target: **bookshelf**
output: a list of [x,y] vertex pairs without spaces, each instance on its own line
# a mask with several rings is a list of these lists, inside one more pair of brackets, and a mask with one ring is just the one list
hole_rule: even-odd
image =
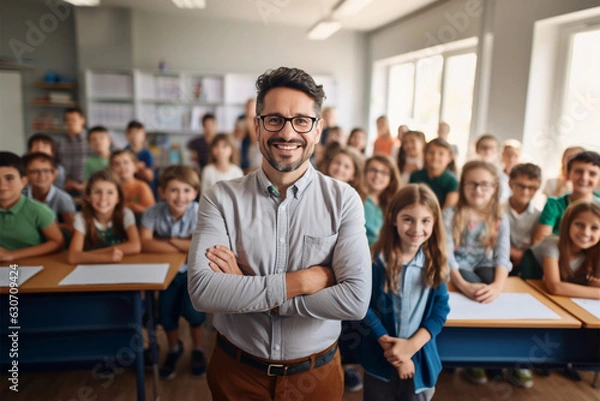
[[[202,132],[201,119],[204,114],[210,112],[216,115],[219,131],[232,132],[238,115],[243,114],[246,101],[256,96],[255,81],[259,74],[237,73],[168,72],[134,69],[122,71],[90,70],[85,71],[85,86],[86,112],[89,126],[101,124],[119,131],[123,131],[127,123],[134,118],[145,124],[148,132],[158,132],[173,135],[191,135]],[[326,105],[336,105],[336,86],[334,77],[326,75],[315,75],[315,81],[327,87]]]
[[65,131],[63,120],[63,113],[66,108],[71,107],[75,107],[78,105],[76,98],[77,84],[73,82],[58,82],[37,81],[32,84],[36,91],[35,96],[30,99],[28,103],[28,109],[32,116],[29,128],[30,132],[61,133]]

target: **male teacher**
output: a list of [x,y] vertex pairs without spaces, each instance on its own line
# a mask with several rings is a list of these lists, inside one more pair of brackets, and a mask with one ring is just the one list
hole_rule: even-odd
[[348,185],[325,176],[315,170],[309,161],[322,131],[321,108],[325,96],[322,86],[316,84],[311,76],[299,69],[280,67],[258,77],[255,127],[261,152],[264,158],[261,168],[240,179],[218,183],[201,197],[197,227],[190,247],[188,290],[195,309],[214,313],[213,323],[218,332],[216,345],[208,367],[207,380],[214,400],[342,400],[344,385],[337,340],[340,334],[342,320],[360,320],[366,315],[371,289],[371,262],[364,226],[363,206],[357,193]]

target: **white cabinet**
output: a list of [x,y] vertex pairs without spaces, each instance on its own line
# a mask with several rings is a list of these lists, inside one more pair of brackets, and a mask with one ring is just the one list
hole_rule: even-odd
[[[113,131],[124,131],[129,120],[136,119],[143,123],[149,133],[161,133],[177,135],[194,135],[202,132],[201,121],[203,115],[207,113],[215,113],[219,132],[233,132],[236,120],[244,111],[244,106],[247,100],[256,96],[255,81],[260,74],[238,73],[164,72],[135,69],[122,71],[90,70],[85,71],[85,95],[88,126],[103,125]],[[334,105],[336,96],[335,81],[331,76],[319,75],[314,77],[317,83],[326,85],[328,96],[325,105]]]

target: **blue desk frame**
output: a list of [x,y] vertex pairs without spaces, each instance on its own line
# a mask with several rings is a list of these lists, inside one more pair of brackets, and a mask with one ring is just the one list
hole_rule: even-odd
[[600,329],[574,328],[526,328],[520,327],[508,328],[449,327],[445,327],[436,339],[440,356],[445,367],[485,367],[494,368],[507,367],[530,368],[534,366],[563,367],[568,363],[572,363],[573,367],[588,370],[600,370]]
[[[92,375],[99,378],[112,372],[108,369],[111,365],[121,369],[134,365],[136,373],[137,395],[138,401],[145,401],[142,323],[142,306],[141,291],[111,291],[107,292],[37,293],[19,293],[19,352],[18,359],[20,371],[60,370],[67,369],[92,369]],[[155,376],[154,385],[156,395],[158,357],[154,317],[154,291],[146,291],[149,339],[152,350]],[[2,323],[0,348],[7,351],[10,347],[8,324]],[[0,359],[0,364],[3,370],[9,366],[8,352],[2,351]],[[3,307],[0,316],[2,322],[9,322],[8,307]],[[8,305],[8,294],[0,294],[1,305]]]

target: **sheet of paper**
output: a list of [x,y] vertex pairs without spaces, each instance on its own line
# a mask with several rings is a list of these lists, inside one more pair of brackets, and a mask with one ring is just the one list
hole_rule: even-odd
[[79,265],[58,284],[61,285],[82,285],[105,284],[147,284],[160,283],[164,282],[169,266],[166,262],[163,264],[120,264],[98,265]]
[[573,302],[574,302],[582,308],[593,315],[599,319],[600,319],[600,300],[585,299],[579,298],[571,298]]
[[[17,269],[17,282],[20,287],[25,282],[43,269],[43,266],[19,266]],[[10,271],[14,270],[9,267],[0,267],[0,287],[9,287],[9,285],[12,280],[10,278]],[[14,272],[13,275],[14,278]]]
[[449,302],[451,310],[447,320],[502,320],[525,319],[560,319],[559,316],[530,294],[524,293],[506,293],[500,294],[496,300],[488,304],[482,304],[472,300],[457,292],[450,292],[450,297]]

